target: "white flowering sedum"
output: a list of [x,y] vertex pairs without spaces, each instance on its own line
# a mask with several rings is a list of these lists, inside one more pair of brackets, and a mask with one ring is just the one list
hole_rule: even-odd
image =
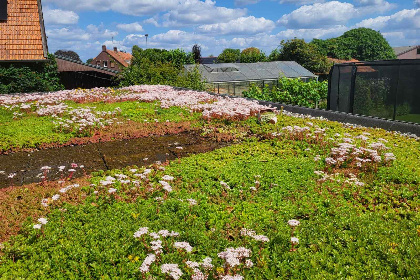
[[148,227],[140,227],[142,228],[138,228],[140,229],[134,233],[133,236],[135,238],[139,238],[143,235],[148,233]]
[[[203,117],[207,119],[245,119],[251,116],[256,116],[259,112],[270,111],[275,111],[272,107],[260,105],[257,101],[252,101],[242,98],[231,98],[212,95],[206,92],[200,92],[189,90],[177,90],[169,86],[155,85],[137,85],[128,87],[121,88],[117,95],[113,89],[104,88],[66,90],[47,93],[39,93],[8,95],[0,95],[0,106],[13,111],[19,115],[31,110],[35,110],[37,114],[42,116],[49,115],[56,118],[56,125],[63,129],[68,129],[73,126],[82,131],[93,126],[97,126],[101,127],[112,124],[115,119],[109,119],[122,111],[118,108],[111,112],[95,112],[90,108],[83,108],[73,109],[64,103],[66,101],[73,101],[77,103],[104,102],[108,103],[128,101],[140,101],[149,102],[160,101],[161,108],[169,108],[175,106],[187,108],[194,112],[202,112]],[[66,114],[70,115],[70,119],[61,118],[61,116]]]
[[192,252],[193,247],[187,242],[175,242],[174,245],[175,248],[179,249],[183,249],[188,252]]
[[179,269],[178,264],[163,264],[161,267],[161,272],[165,274],[169,274],[172,278],[176,280],[180,278],[183,274],[181,270]]
[[156,259],[156,255],[154,254],[149,254],[145,259],[142,264],[139,270],[144,273],[148,272],[150,268],[150,266]]
[[298,220],[292,219],[288,221],[288,225],[292,227],[295,227],[300,225],[300,222]]

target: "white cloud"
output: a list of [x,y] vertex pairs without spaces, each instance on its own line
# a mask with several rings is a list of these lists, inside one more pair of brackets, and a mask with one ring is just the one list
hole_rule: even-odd
[[280,3],[283,4],[294,4],[299,6],[304,5],[318,3],[323,3],[326,1],[324,0],[281,0]]
[[234,1],[235,5],[239,6],[243,6],[251,4],[255,4],[261,1],[262,0],[236,0]]
[[356,7],[361,14],[379,13],[383,13],[387,11],[391,10],[397,7],[397,5],[396,4],[392,4],[384,0],[357,0],[355,1]]
[[174,45],[177,44],[181,44],[186,41],[190,41],[194,40],[198,38],[196,34],[180,30],[170,30],[165,33],[158,34],[153,36],[149,39],[152,44],[158,43],[162,43]]
[[81,29],[77,29],[61,28],[59,29],[47,29],[46,32],[48,39],[60,39],[63,41],[72,41],[76,40],[81,41],[86,41],[90,40],[91,36],[85,31]]
[[46,24],[50,24],[53,25],[55,24],[60,25],[64,25],[77,24],[79,19],[79,16],[75,13],[76,12],[57,9],[53,9],[45,8],[43,12],[44,19]]
[[327,26],[344,24],[349,20],[357,15],[357,11],[352,4],[335,1],[324,3],[316,3],[312,5],[306,5],[299,8],[288,14],[282,16],[278,21],[278,23],[292,29],[299,28],[317,28]]
[[149,18],[143,21],[143,23],[147,24],[151,24],[155,26],[156,27],[160,27],[160,26],[156,18],[152,17],[154,18]]
[[162,26],[169,27],[178,26],[182,26],[194,24],[209,24],[223,22],[238,18],[245,15],[247,11],[246,9],[232,9],[224,7],[220,7],[216,6],[216,2],[209,0],[202,1],[196,0],[182,0],[178,6],[174,9],[163,15],[164,22]]
[[265,19],[264,17],[260,18],[255,18],[253,15],[248,17],[242,17],[223,23],[218,23],[206,25],[202,25],[197,28],[197,30],[203,33],[215,33],[224,35],[231,34],[253,34],[265,32],[269,32],[274,29],[275,25],[273,21]]
[[[125,46],[125,41],[119,41],[115,40],[113,41],[107,40],[103,42],[102,41],[101,46],[104,45],[110,50],[113,50],[114,47],[117,47],[118,51],[122,51],[131,53],[131,47],[127,46]],[[102,49],[98,50],[98,55],[100,50],[101,52],[101,50]]]
[[363,27],[370,28],[376,30],[381,31],[382,35],[387,39],[390,45],[394,46],[413,45],[420,44],[420,9],[413,9],[409,10],[405,9],[389,16],[378,16],[380,17],[366,19],[355,25],[355,27]]
[[118,34],[118,32],[116,31],[112,31],[108,29],[104,29],[104,28],[103,24],[102,24],[98,26],[91,24],[86,27],[86,28],[88,32],[92,39],[105,39],[109,38],[110,39],[117,36]]
[[145,15],[149,15],[169,10],[176,8],[179,4],[178,0],[108,0],[44,0],[43,3],[52,3],[58,6],[73,10],[77,10],[82,11],[82,10],[101,11],[112,11],[119,12],[125,14],[139,16]]
[[336,26],[332,26],[328,28],[324,29],[288,29],[284,31],[279,32],[276,36],[286,39],[297,38],[304,39],[308,41],[310,41],[314,38],[318,38],[316,39],[322,38],[337,37],[341,35],[348,30],[349,30],[349,28],[343,25],[338,25]]
[[144,35],[134,34],[129,34],[124,38],[123,43],[125,45],[131,46],[135,45],[139,45],[140,46],[145,45],[145,40],[146,40]]
[[85,30],[78,28],[65,28],[47,29],[46,32],[48,39],[55,39],[65,41],[72,41],[76,40],[81,41],[92,41],[100,39],[110,39],[118,35],[118,32],[109,30],[103,28],[103,26],[88,25]]
[[385,30],[388,32],[398,30],[402,31],[411,29],[418,30],[420,29],[420,9],[412,9],[410,10],[404,9],[390,16],[380,16],[375,18],[371,18],[363,20],[360,23],[356,24],[356,27],[364,27],[371,28],[377,30]]
[[143,32],[144,30],[142,26],[137,22],[132,22],[134,23],[124,24],[118,24],[115,26],[119,29],[129,32]]

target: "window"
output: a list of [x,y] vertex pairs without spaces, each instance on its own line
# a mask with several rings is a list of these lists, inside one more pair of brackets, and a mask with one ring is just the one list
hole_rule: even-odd
[[417,55],[420,55],[420,48],[417,48]]
[[99,66],[101,65],[100,61],[97,61],[96,65]]
[[115,66],[115,65],[114,61],[110,61],[110,68],[114,68]]
[[106,61],[103,62],[103,67],[106,68],[108,67],[108,62]]
[[0,0],[0,21],[4,21],[7,20],[7,0]]

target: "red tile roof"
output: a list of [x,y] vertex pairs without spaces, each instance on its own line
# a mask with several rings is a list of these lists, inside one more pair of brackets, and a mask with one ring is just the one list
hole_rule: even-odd
[[7,11],[7,20],[4,21],[0,21],[0,60],[44,60],[47,56],[47,45],[42,15],[41,2],[40,0],[8,0]]
[[112,50],[108,50],[107,48],[106,52],[115,59],[121,64],[125,67],[128,67],[132,58],[132,55],[129,53],[127,53],[119,51],[116,52]]

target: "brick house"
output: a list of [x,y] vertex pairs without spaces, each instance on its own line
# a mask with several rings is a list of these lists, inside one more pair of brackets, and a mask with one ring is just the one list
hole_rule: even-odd
[[131,62],[132,56],[130,53],[122,52],[123,51],[118,51],[116,47],[112,50],[107,49],[105,45],[103,45],[102,48],[102,52],[96,57],[92,60],[91,64],[106,68],[113,70],[121,71],[125,68],[128,67]]
[[45,32],[41,0],[0,0],[0,61],[7,62],[27,62],[46,61],[48,53],[47,40]]
[[395,47],[393,48],[394,52],[397,57],[397,59],[420,59],[420,45],[416,45],[418,46],[411,46],[399,47]]

